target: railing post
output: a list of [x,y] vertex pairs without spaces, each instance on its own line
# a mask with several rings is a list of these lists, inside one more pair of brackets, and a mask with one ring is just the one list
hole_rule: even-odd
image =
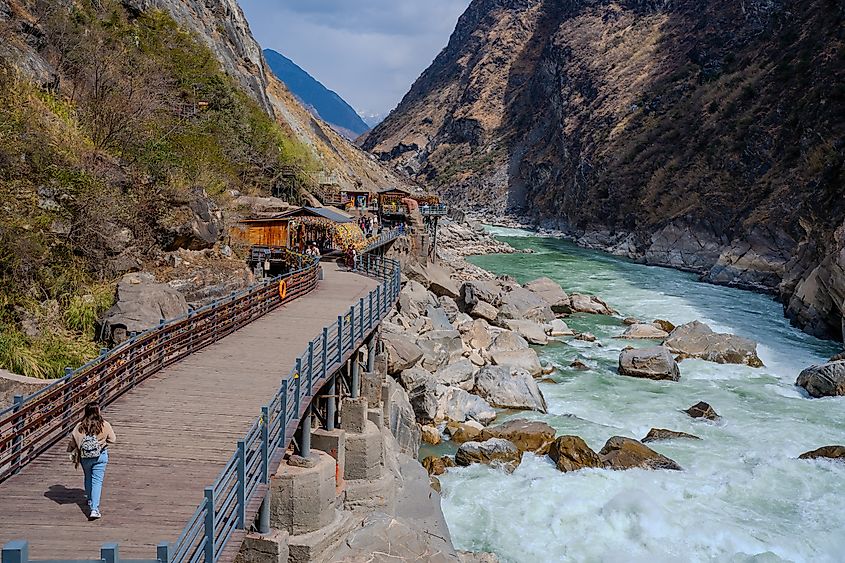
[[101,546],[100,556],[101,560],[105,563],[119,563],[120,558],[119,555],[119,549],[117,543],[106,543]]
[[[262,461],[261,465],[262,469],[261,482],[265,484],[269,483],[270,466],[270,448],[269,439],[270,417],[269,406],[263,406],[261,411],[262,427],[262,435],[261,451]],[[281,432],[284,433],[284,424],[281,427]]]
[[358,317],[359,323],[359,338],[363,341],[364,335],[364,301],[363,297],[359,299],[359,313]]
[[246,445],[244,440],[237,441],[237,521],[236,527],[243,530],[245,526],[245,512],[246,490],[246,462],[245,458],[246,450]]
[[297,358],[296,362],[295,371],[295,416],[298,417],[300,412],[301,400],[301,358]]
[[29,557],[28,542],[24,540],[14,540],[5,544],[2,549],[2,563],[29,563]]
[[380,283],[376,288],[376,295],[375,300],[378,308],[378,312],[375,316],[376,321],[381,318],[381,301],[382,303],[381,294],[381,290],[382,286]]
[[[13,470],[12,474],[17,474],[21,470],[20,465],[23,437],[21,434],[25,425],[23,416],[20,416],[15,422],[14,428],[15,428],[16,435],[12,441],[11,447],[15,455],[12,462],[13,466],[18,465],[18,467]],[[15,395],[13,398],[13,412],[18,413],[22,408],[24,399],[24,395]]]
[[350,307],[349,317],[350,321],[349,324],[350,347],[353,351],[355,347],[355,328],[356,324],[355,319],[355,310],[354,306]]
[[215,530],[214,487],[207,487],[204,489],[205,503],[205,518],[204,522],[205,544],[205,559],[206,563],[214,563],[215,557],[215,551],[214,547],[215,541]]
[[313,384],[314,344],[313,340],[308,343],[308,394],[309,396],[313,395]]
[[343,325],[343,316],[338,314],[337,321],[337,355],[336,359],[338,364],[342,363],[343,349],[342,335]]
[[322,366],[321,371],[322,373],[321,378],[325,378],[328,373],[328,367],[327,362],[328,358],[327,354],[328,342],[328,327],[324,327],[322,337]]
[[160,563],[170,563],[170,544],[164,542],[157,545],[156,552],[156,557]]
[[280,416],[282,417],[278,443],[277,446],[283,448],[287,445],[287,406],[288,382],[284,380],[281,390],[281,411]]
[[371,290],[368,295],[369,300],[368,323],[368,329],[372,329],[374,325],[373,308],[374,310],[374,294]]

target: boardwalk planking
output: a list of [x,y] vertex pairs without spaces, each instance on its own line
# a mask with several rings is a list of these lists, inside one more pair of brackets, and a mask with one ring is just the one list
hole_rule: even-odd
[[12,539],[30,540],[30,557],[38,559],[55,558],[98,558],[100,544],[118,541],[122,558],[154,558],[156,544],[162,541],[174,542],[202,499],[204,487],[211,485],[256,417],[290,371],[297,356],[306,348],[308,342],[378,284],[372,279],[339,270],[334,264],[324,264],[325,278],[313,292],[265,316],[215,344],[163,370],[109,406],[105,414],[115,428],[119,442],[111,449],[101,509],[105,517],[98,521],[88,522],[79,505],[84,505],[82,472],[68,463],[63,441],[23,469],[22,473],[0,484],[0,545]]

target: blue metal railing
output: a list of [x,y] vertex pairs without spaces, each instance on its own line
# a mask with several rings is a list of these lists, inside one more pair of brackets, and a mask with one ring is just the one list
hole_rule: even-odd
[[[247,508],[256,498],[260,485],[268,483],[273,463],[278,463],[291,440],[304,411],[330,375],[344,365],[345,357],[355,351],[380,323],[398,298],[400,287],[400,269],[398,261],[386,258],[365,254],[358,257],[356,265],[358,271],[381,281],[379,285],[344,314],[338,317],[338,321],[324,328],[321,334],[311,340],[291,371],[240,442],[213,484],[205,488],[204,497],[174,544],[158,544],[156,556],[160,563],[216,562],[237,530],[249,528]],[[4,547],[2,563],[25,563],[26,542],[11,542]]]

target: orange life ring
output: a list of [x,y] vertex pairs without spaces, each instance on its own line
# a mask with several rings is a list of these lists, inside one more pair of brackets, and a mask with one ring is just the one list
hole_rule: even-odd
[[279,283],[279,295],[282,300],[286,299],[287,291],[287,286],[286,282],[283,278]]

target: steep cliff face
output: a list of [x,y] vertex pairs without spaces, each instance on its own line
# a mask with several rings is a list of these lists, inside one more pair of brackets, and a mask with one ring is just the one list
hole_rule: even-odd
[[814,334],[840,339],[843,307],[837,262],[842,246],[834,234],[845,218],[843,171],[845,116],[845,1],[753,0],[739,3],[647,0],[475,0],[460,20],[449,43],[392,114],[365,138],[364,147],[408,174],[438,186],[445,195],[477,212],[495,215],[509,213],[646,262],[700,271],[710,281],[781,292],[789,314]]

